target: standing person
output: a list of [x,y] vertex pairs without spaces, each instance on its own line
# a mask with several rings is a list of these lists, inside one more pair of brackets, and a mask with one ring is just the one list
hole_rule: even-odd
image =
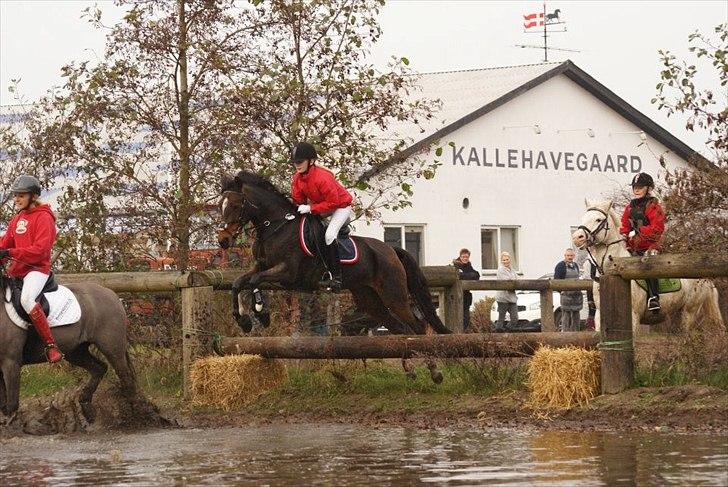
[[5,234],[0,240],[0,261],[10,259],[11,263],[7,272],[9,277],[22,279],[21,305],[30,318],[37,333],[46,345],[45,352],[48,362],[55,363],[63,359],[63,355],[58,348],[52,335],[47,318],[40,304],[36,302],[50,275],[50,267],[51,251],[56,239],[55,217],[49,205],[39,201],[41,189],[39,180],[33,176],[21,175],[13,183],[11,191],[14,195],[14,203],[18,213],[11,221]]
[[[496,298],[498,313],[498,320],[495,331],[509,331],[515,329],[518,324],[518,315],[517,296],[515,290],[508,291],[497,291]],[[515,280],[519,278],[516,273],[511,267],[511,257],[509,253],[504,251],[500,257],[501,264],[497,271],[497,279],[510,280]],[[505,325],[505,318],[507,312],[510,318],[510,325]]]
[[[595,272],[593,265],[588,257],[588,252],[583,249],[576,249],[576,256],[574,260],[580,268],[580,279],[588,279],[593,281],[593,275]],[[592,287],[586,291],[588,311],[588,317],[585,325],[587,330],[595,330],[595,325],[596,305],[593,292],[593,284]]]
[[[462,248],[459,253],[459,257],[453,260],[453,265],[458,271],[460,280],[479,280],[480,275],[472,266],[470,259],[471,252],[466,248]],[[463,331],[467,332],[470,326],[470,308],[473,298],[472,293],[468,290],[463,291]]]
[[297,206],[298,213],[302,215],[309,213],[323,217],[331,216],[325,235],[326,250],[325,261],[329,278],[322,280],[321,285],[334,292],[340,291],[342,284],[342,274],[339,259],[336,238],[340,230],[351,218],[352,213],[351,204],[353,199],[351,195],[336,179],[332,172],[316,165],[317,153],[313,145],[306,142],[300,142],[293,147],[289,162],[293,164],[295,169],[292,184],[292,200]]
[[[639,173],[633,179],[631,184],[634,197],[625,208],[621,221],[620,233],[624,236],[629,251],[634,255],[643,255],[648,251],[655,251],[659,250],[661,238],[664,231],[665,216],[664,211],[657,199],[649,193],[654,187],[654,180],[648,173]],[[660,309],[658,279],[646,279],[648,291],[647,308],[656,314]]]
[[[560,305],[561,313],[561,331],[579,331],[580,325],[579,313],[583,306],[583,293],[578,289],[573,291],[561,291],[561,301]],[[575,253],[573,249],[567,248],[564,254],[564,260],[557,264],[554,271],[554,279],[578,279],[580,276],[579,265],[574,261]]]

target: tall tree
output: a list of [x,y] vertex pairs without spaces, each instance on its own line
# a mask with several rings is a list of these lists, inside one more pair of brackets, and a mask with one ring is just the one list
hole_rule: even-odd
[[651,101],[670,116],[678,113],[688,115],[686,128],[691,131],[698,127],[708,134],[707,146],[711,155],[706,158],[697,155],[692,162],[695,170],[668,171],[666,179],[669,187],[665,196],[666,210],[672,223],[666,235],[669,250],[686,251],[724,252],[728,245],[728,91],[719,92],[699,87],[698,72],[716,77],[722,87],[728,88],[728,23],[715,27],[713,36],[695,32],[689,36],[689,51],[695,56],[691,61],[681,60],[668,51],[660,51],[663,68],[660,81],[657,85],[657,96]]
[[[406,58],[396,58],[386,72],[379,72],[366,61],[368,51],[381,34],[375,18],[383,2],[375,0],[278,0],[238,4],[232,0],[115,0],[128,10],[122,22],[109,28],[104,55],[98,63],[75,62],[63,67],[64,87],[39,101],[34,120],[25,126],[29,133],[27,154],[35,163],[58,170],[73,182],[66,187],[61,212],[73,216],[69,255],[87,259],[96,269],[104,259],[125,260],[118,253],[140,255],[145,247],[173,242],[179,267],[187,268],[190,246],[212,238],[210,209],[217,197],[219,175],[234,168],[251,168],[272,176],[279,184],[289,177],[290,168],[277,163],[285,160],[292,142],[308,138],[321,149],[324,162],[336,171],[344,183],[371,192],[367,207],[406,205],[410,190],[408,178],[432,175],[436,162],[412,158],[392,168],[376,181],[360,176],[407,144],[406,138],[386,134],[391,123],[415,124],[430,117],[433,103],[406,99],[416,80],[409,74]],[[88,18],[97,27],[104,28],[99,9],[89,9]]]

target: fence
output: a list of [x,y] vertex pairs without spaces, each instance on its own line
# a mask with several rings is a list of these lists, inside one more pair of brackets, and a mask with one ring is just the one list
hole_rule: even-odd
[[[601,280],[601,343],[618,345],[602,347],[602,393],[618,393],[632,384],[634,376],[634,353],[632,345],[631,301],[630,280],[657,277],[692,278],[728,276],[728,255],[717,256],[699,254],[620,258],[608,263],[606,273]],[[442,337],[392,339],[388,337],[370,337],[371,343],[385,342],[381,338],[389,338],[388,352],[369,352],[400,357],[404,353],[451,348],[457,353],[478,355],[488,343],[497,348],[504,343],[520,343],[526,352],[534,343],[553,343],[557,346],[568,344],[595,346],[599,336],[592,333],[553,334],[554,326],[552,293],[556,291],[589,289],[592,285],[591,281],[569,280],[496,280],[460,281],[454,268],[447,266],[431,266],[422,268],[431,290],[440,294],[440,312],[446,325],[457,332],[462,330],[464,290],[535,290],[541,292],[541,318],[543,334],[519,334],[514,338],[476,337],[455,339]],[[142,293],[180,291],[182,304],[183,370],[186,395],[188,391],[188,370],[192,361],[211,346],[209,333],[213,323],[212,303],[213,291],[230,289],[232,282],[241,274],[239,270],[178,272],[174,271],[87,274],[58,274],[58,280],[64,284],[79,282],[96,282],[117,292]],[[345,342],[355,337],[339,338],[330,337],[310,343],[309,349],[350,350],[355,341]],[[227,346],[240,350],[241,342],[232,340]],[[354,352],[331,352],[329,356],[343,356]],[[271,347],[276,340],[259,342]],[[266,289],[281,289],[269,284]]]

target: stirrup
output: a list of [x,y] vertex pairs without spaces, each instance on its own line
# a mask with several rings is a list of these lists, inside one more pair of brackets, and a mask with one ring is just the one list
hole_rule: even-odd
[[658,297],[653,296],[649,298],[647,304],[648,310],[655,312],[659,311],[661,309],[660,302]]

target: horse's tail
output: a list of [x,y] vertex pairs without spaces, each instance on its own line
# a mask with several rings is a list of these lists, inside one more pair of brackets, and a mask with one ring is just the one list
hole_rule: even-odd
[[427,284],[426,279],[415,259],[404,249],[397,247],[393,247],[397,255],[405,270],[407,279],[407,285],[409,292],[414,299],[417,305],[424,314],[426,320],[433,328],[437,333],[444,334],[452,333],[442,322],[436,312],[431,300],[429,288]]

